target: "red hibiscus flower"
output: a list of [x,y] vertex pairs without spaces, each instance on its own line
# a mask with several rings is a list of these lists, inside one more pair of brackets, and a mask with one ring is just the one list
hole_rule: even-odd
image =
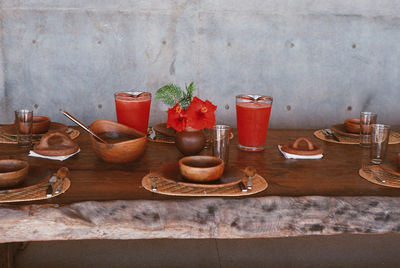
[[187,121],[187,125],[195,129],[212,128],[215,123],[215,115],[214,113],[218,106],[213,105],[209,100],[203,101],[196,97],[194,97],[188,108],[186,112]]
[[171,127],[175,129],[178,133],[179,132],[183,130],[187,127],[187,119],[185,115],[185,111],[178,105],[180,104],[176,104],[173,108],[169,108],[168,110],[168,114],[167,127]]

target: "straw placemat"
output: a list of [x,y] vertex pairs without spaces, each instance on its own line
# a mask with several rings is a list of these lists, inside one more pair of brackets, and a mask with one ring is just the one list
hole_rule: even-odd
[[400,176],[398,176],[389,172],[388,172],[383,169],[378,165],[364,165],[359,171],[359,175],[363,178],[372,183],[380,185],[389,187],[400,188]]
[[[360,142],[358,137],[354,137],[346,136],[335,134],[339,139],[341,141],[337,141],[332,138],[328,137],[323,134],[322,129],[314,132],[314,136],[321,140],[334,143],[343,144],[359,144]],[[400,133],[393,131],[392,130],[389,139],[389,144],[396,144],[400,143]]]
[[[31,201],[48,199],[50,198],[46,196],[46,192],[49,185],[48,180],[28,187],[18,189],[8,190],[4,190],[0,191],[0,203],[20,202],[27,201]],[[54,192],[51,198],[61,195],[69,189],[71,182],[67,177],[62,180],[58,180],[52,185],[53,189],[57,189],[60,184],[62,185],[61,190],[56,194]]]
[[156,193],[167,195],[176,196],[195,196],[199,197],[214,196],[247,196],[255,194],[264,191],[268,187],[268,183],[264,178],[257,174],[253,177],[252,181],[253,185],[252,190],[248,190],[247,192],[242,192],[239,184],[240,183],[224,187],[219,186],[213,187],[208,186],[206,187],[197,186],[194,184],[191,186],[184,184],[173,182],[164,178],[157,173],[151,173],[142,178],[142,186],[149,191]]
[[[14,137],[7,136],[3,134],[0,133],[0,143],[7,144],[17,144],[16,138]],[[71,139],[75,139],[80,135],[80,131],[75,129],[71,129],[71,132],[67,134],[69,135]],[[37,139],[39,140],[34,140],[33,143],[37,143],[41,140]]]

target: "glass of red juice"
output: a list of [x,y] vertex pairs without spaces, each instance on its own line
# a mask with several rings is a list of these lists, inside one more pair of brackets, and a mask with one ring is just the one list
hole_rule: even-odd
[[264,150],[264,144],[266,139],[268,127],[272,105],[273,99],[272,97],[253,94],[249,95],[244,94],[236,96],[236,110],[238,134],[239,143],[238,148],[245,151],[260,151]]
[[147,132],[149,117],[151,101],[151,93],[147,92],[139,92],[132,91],[128,92],[118,92],[114,94],[115,99],[117,122],[128,126],[133,128],[146,134]]

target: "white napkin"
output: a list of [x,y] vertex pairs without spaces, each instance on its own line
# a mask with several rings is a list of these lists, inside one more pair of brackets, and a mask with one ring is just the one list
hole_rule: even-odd
[[29,153],[29,156],[43,158],[54,160],[63,161],[80,152],[80,147],[77,152],[68,155],[62,156],[47,156],[39,154],[31,150]]
[[323,157],[323,154],[311,155],[300,155],[292,154],[285,152],[280,148],[283,146],[279,145],[278,146],[279,151],[283,154],[286,159],[319,159]]

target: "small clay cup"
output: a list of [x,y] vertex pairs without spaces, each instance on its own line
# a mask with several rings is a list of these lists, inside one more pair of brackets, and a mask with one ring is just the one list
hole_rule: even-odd
[[350,119],[346,119],[344,123],[344,126],[347,132],[352,133],[359,134],[360,132],[360,119],[358,118],[348,118]]
[[0,187],[7,187],[14,186],[22,182],[27,175],[28,173],[29,166],[28,162],[20,160],[12,159],[8,159],[4,160],[0,160]]
[[116,122],[105,120],[97,120],[90,125],[91,130],[98,135],[108,132],[109,133],[119,133],[135,137],[134,139],[119,142],[115,143],[104,143],[97,140],[91,135],[90,136],[93,149],[97,156],[104,161],[114,163],[124,163],[136,160],[142,155],[145,149],[146,145],[146,135],[138,130]]
[[199,182],[207,182],[211,181],[216,180],[222,176],[224,169],[225,165],[222,159],[212,156],[189,156],[179,159],[179,168],[182,176],[189,180]]

